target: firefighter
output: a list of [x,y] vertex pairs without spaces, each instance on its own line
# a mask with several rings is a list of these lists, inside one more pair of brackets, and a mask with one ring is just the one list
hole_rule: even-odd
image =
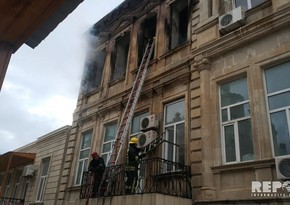
[[127,194],[131,194],[135,192],[135,188],[137,184],[138,176],[138,168],[139,162],[142,157],[144,157],[145,154],[139,155],[139,154],[141,150],[138,148],[137,147],[138,140],[136,137],[132,137],[129,143],[129,145],[127,153],[127,162],[125,170],[127,179],[125,185],[125,193]]
[[94,198],[98,192],[99,187],[102,179],[103,174],[105,170],[105,165],[104,160],[102,157],[101,158],[97,152],[94,152],[90,155],[92,156],[92,160],[90,161],[89,168],[88,167],[89,172],[93,173],[94,179],[92,191],[92,195]]

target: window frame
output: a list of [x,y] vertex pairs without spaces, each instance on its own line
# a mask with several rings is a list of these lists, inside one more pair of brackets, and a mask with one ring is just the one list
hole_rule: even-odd
[[264,69],[263,75],[264,79],[264,88],[265,92],[267,109],[268,115],[268,120],[270,133],[271,139],[272,156],[274,157],[278,157],[283,156],[290,155],[290,151],[286,154],[276,155],[276,153],[274,139],[272,127],[272,123],[271,114],[282,112],[286,115],[288,135],[288,140],[290,140],[290,105],[284,106],[278,108],[270,109],[269,97],[271,97],[276,96],[280,94],[289,93],[290,91],[290,86],[287,88],[285,88],[268,93],[267,81],[266,74],[266,70],[274,69],[281,65],[285,63],[290,63],[290,60],[283,62]]
[[[92,130],[88,131],[87,131],[83,133],[82,134],[81,141],[79,149],[77,165],[76,173],[75,178],[75,183],[74,181],[75,186],[80,186],[82,182],[82,180],[83,172],[87,170],[88,165],[89,161],[91,145],[92,145],[93,134]],[[90,135],[90,142],[88,146],[83,148],[82,147],[84,142],[84,138],[89,135]],[[88,156],[83,158],[79,158],[81,157],[81,152],[86,151],[88,150]],[[81,168],[81,172],[80,170]],[[80,173],[80,177],[79,175]]]
[[[249,93],[248,80],[247,76],[242,76],[239,78],[237,78],[227,82],[219,84],[219,110],[221,133],[221,138],[222,156],[222,160],[223,164],[229,164],[242,163],[252,161],[254,161],[254,145],[252,127],[252,120],[250,106],[250,99]],[[242,79],[245,78],[246,80],[246,85],[248,98],[249,99],[238,102],[222,106],[222,97],[221,86],[225,84],[237,81]],[[253,159],[243,161],[241,158],[241,150],[240,139],[239,130],[238,125],[239,127],[239,122],[246,121],[244,120],[249,120],[251,127],[251,138],[253,146]],[[225,128],[232,126],[233,126],[234,132],[235,157],[235,161],[227,161],[227,157],[226,153],[227,153],[226,143]],[[249,113],[247,116],[240,117],[234,118],[236,119],[231,119],[231,114],[230,109],[241,105],[247,105],[248,103]],[[223,110],[226,110],[227,116],[227,120],[223,121]]]
[[[118,129],[118,125],[117,121],[113,121],[115,122],[111,122],[104,125],[104,130],[102,146],[101,156],[104,160],[105,161],[105,165],[107,165],[112,152],[112,148],[115,141],[116,133]],[[111,140],[109,140],[105,142],[106,134],[107,132],[106,131],[109,126],[116,126],[115,130],[114,133],[115,131],[114,138]],[[110,148],[110,150],[105,152],[104,151],[104,144],[108,144],[111,143]]]
[[[38,202],[42,202],[44,197],[45,189],[47,183],[47,179],[49,174],[50,165],[51,161],[51,157],[50,156],[48,157],[42,158],[40,168],[41,166],[40,170],[41,170],[39,174],[39,179],[37,188],[36,197],[35,201]],[[44,168],[47,168],[47,170],[44,170]],[[46,161],[47,159],[47,163]],[[48,164],[45,164],[46,163]]]
[[[189,9],[190,9],[188,4],[186,5],[182,5],[185,4],[186,4],[186,0],[182,0],[185,2],[179,1],[175,1],[171,3],[169,7],[170,17],[170,30],[168,46],[169,50],[173,50],[178,47],[185,44],[189,41],[189,30],[190,30],[189,26],[190,18],[189,13]],[[181,37],[180,31],[181,27],[180,23],[181,13],[181,12],[186,9],[187,11],[187,17],[186,21],[187,25],[186,30],[186,36],[185,40],[181,41],[180,37]],[[175,17],[178,17],[178,19],[173,18]],[[174,27],[174,22],[176,26]],[[178,23],[175,22],[177,20]]]
[[[265,1],[255,6],[252,6],[252,1],[254,0],[244,0],[242,1],[247,1],[247,6],[248,8],[246,10],[241,6],[244,11],[246,11],[256,7],[267,1],[268,0],[262,0]],[[234,8],[235,8],[239,7],[236,5],[236,0],[232,0],[232,4]]]
[[19,195],[19,190],[21,182],[21,178],[23,170],[21,169],[16,169],[15,174],[14,185],[13,189],[12,198],[19,198],[15,196]]
[[[177,144],[177,133],[176,135],[177,127],[178,125],[182,125],[183,123],[184,128],[184,132],[183,141],[185,145],[185,123],[186,115],[185,117],[186,111],[185,97],[180,99],[176,100],[165,104],[164,107],[164,124],[163,122],[164,136],[165,140],[169,141],[168,136],[169,138],[169,136],[166,131],[166,128],[172,127],[172,126],[174,127],[173,142],[175,144]],[[184,119],[179,121],[166,124],[166,121],[167,107],[170,107],[169,106],[183,101],[184,103]],[[178,156],[179,148],[180,147],[174,147],[176,145],[171,145],[173,146],[173,153],[172,158],[173,162],[178,163],[180,163],[176,157]],[[162,154],[164,159],[166,160],[170,160],[168,154],[168,143],[164,143],[163,147],[163,151]],[[184,164],[185,162],[185,158],[183,163]],[[175,169],[175,165],[173,168]],[[174,171],[176,170],[171,170]],[[185,156],[185,153],[184,154]],[[166,171],[166,168],[165,169]]]

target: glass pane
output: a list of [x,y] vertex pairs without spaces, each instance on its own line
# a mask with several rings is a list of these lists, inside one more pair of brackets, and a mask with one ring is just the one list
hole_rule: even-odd
[[224,84],[223,83],[220,87],[221,95],[221,103],[222,107],[229,105],[247,100],[248,100],[247,80],[246,78],[245,78],[241,78],[241,79]]
[[228,121],[228,118],[227,109],[223,109],[222,112],[222,122],[224,122]]
[[250,119],[246,119],[248,120],[239,121],[238,123],[239,141],[240,151],[240,155],[241,161],[245,161],[252,160],[254,159],[254,155],[253,144],[251,128],[251,123]]
[[38,190],[37,199],[37,201],[41,201],[42,199],[43,185],[44,187],[45,178],[41,178]]
[[81,179],[82,175],[81,177],[83,170],[83,165],[84,161],[79,161],[78,170],[77,174],[76,185],[79,185],[81,183]]
[[107,160],[108,154],[103,154],[102,157],[103,158],[106,165],[107,165]]
[[275,156],[278,156],[290,154],[290,140],[287,119],[285,110],[280,112],[273,113],[270,115],[271,119],[271,123],[272,131],[273,141],[275,152]]
[[272,96],[268,98],[269,106],[270,110],[273,110],[274,109],[283,107],[288,106],[290,105],[290,92],[285,92],[287,93],[280,93],[282,94]]
[[185,150],[184,139],[185,135],[184,130],[184,123],[180,124],[179,123],[176,127],[176,143],[180,146],[177,148],[178,150],[176,158],[176,162],[182,164],[184,164],[185,161],[184,156]]
[[249,9],[248,8],[247,0],[235,0],[235,6],[237,7],[241,6],[244,11]]
[[252,8],[257,6],[262,3],[266,1],[267,0],[251,0],[252,5],[251,6]]
[[[167,128],[166,129],[166,139],[170,142],[174,143],[174,128],[175,127],[171,126]],[[173,156],[174,152],[173,154],[174,150],[173,145],[169,143],[165,143],[165,144],[167,148],[167,154],[166,152],[167,156],[166,159],[170,161],[173,161],[173,158],[174,154]]]
[[86,133],[83,137],[82,146],[81,144],[81,149],[84,149],[90,147],[91,141],[91,139],[92,133]]
[[89,156],[89,149],[85,150],[84,150],[80,152],[80,159],[88,158]]
[[235,145],[234,130],[234,126],[232,125],[230,126],[228,126],[224,127],[225,137],[225,144],[226,158],[226,162],[231,162],[236,161],[236,152]]
[[42,160],[42,171],[41,176],[46,176],[48,172],[49,162],[50,162],[50,158],[46,158]]
[[245,103],[247,104],[244,104],[232,107],[230,109],[231,120],[237,119],[240,118],[249,116],[250,112],[249,103]]
[[290,70],[290,62],[287,62],[274,67],[270,69],[265,70],[266,84],[267,88],[267,92],[268,94],[274,92],[288,88],[290,88],[289,72]]
[[171,104],[167,106],[166,107],[166,111],[165,109],[166,115],[165,124],[168,124],[176,122],[183,121],[184,119],[184,113],[185,105],[184,100],[183,100],[175,103]]
[[113,143],[109,142],[111,143],[107,143],[103,144],[103,148],[102,152],[105,153],[106,152],[110,152],[111,150],[111,144]]
[[131,134],[134,134],[139,132],[140,130],[140,120],[145,117],[149,115],[149,113],[147,112],[142,114],[141,114],[133,117],[133,119],[131,125]]
[[114,124],[108,125],[106,125],[105,137],[104,142],[111,141],[115,139],[116,132],[117,126],[117,125],[115,122]]

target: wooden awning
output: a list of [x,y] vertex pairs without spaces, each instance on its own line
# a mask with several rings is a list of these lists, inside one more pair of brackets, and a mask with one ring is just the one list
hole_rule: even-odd
[[35,159],[36,154],[34,153],[13,152],[12,152],[8,152],[0,156],[0,172],[5,171],[8,169],[12,169],[18,167],[33,163]]

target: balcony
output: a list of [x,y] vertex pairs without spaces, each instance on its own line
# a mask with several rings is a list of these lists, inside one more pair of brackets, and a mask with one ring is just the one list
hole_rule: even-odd
[[[137,194],[144,194],[153,193],[162,194],[185,198],[192,199],[191,182],[191,176],[190,167],[170,161],[159,158],[153,158],[151,159],[147,159],[141,160],[138,169],[138,178],[135,189],[132,194],[125,193],[125,187],[126,175],[125,170],[126,164],[123,164],[110,167],[107,167],[108,171],[113,171],[110,173],[113,173],[110,178],[110,184],[107,179],[105,186],[106,188],[105,194],[100,195],[99,197],[107,197],[119,196]],[[92,186],[90,185],[91,177],[91,173],[87,172],[83,172],[83,177],[80,195],[80,199],[97,197],[99,196],[92,196]]]
[[10,198],[5,197],[1,197],[0,200],[0,205],[24,205],[24,199]]

